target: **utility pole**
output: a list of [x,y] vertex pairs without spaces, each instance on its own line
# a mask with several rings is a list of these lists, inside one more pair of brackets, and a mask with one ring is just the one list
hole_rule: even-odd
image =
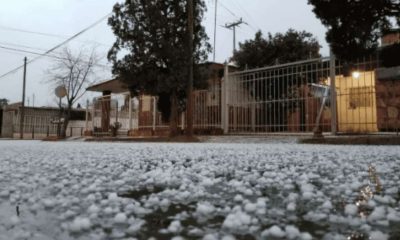
[[24,130],[24,126],[25,108],[25,100],[26,82],[26,71],[27,61],[27,57],[24,58],[24,63],[23,80],[22,98],[22,102],[20,116],[20,139],[23,139]]
[[225,27],[226,28],[232,30],[233,30],[233,54],[235,53],[236,49],[236,27],[240,26],[241,24],[245,24],[245,23],[242,19],[242,17],[240,20],[235,22],[226,24]]
[[214,42],[213,57],[213,62],[215,62],[216,58],[216,37],[217,21],[217,14],[218,0],[215,0],[215,9],[214,24]]
[[188,29],[189,39],[188,43],[189,57],[189,75],[188,79],[187,100],[187,131],[186,133],[188,137],[192,137],[193,135],[193,106],[192,102],[193,82],[193,40],[194,24],[193,20],[194,16],[193,11],[193,0],[188,0],[187,4],[188,10]]

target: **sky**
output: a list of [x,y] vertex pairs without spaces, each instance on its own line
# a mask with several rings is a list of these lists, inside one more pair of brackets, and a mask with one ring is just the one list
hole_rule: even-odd
[[[69,37],[81,31],[111,12],[113,5],[120,0],[0,0],[0,76],[21,65],[25,56],[30,60],[38,56],[33,54],[4,49],[6,47],[38,53],[42,53],[64,41]],[[236,35],[237,43],[254,38],[256,31],[261,30],[264,34],[281,32],[285,32],[290,28],[311,32],[318,40],[322,46],[321,54],[326,57],[329,52],[325,38],[326,29],[315,16],[311,6],[307,4],[307,0],[218,0],[217,13],[216,62],[223,62],[231,57],[233,48],[233,35],[232,31],[223,27],[226,24],[238,21],[241,17],[246,24],[242,24],[237,30]],[[45,106],[55,106],[57,102],[54,92],[55,85],[51,83],[49,71],[54,65],[54,59],[44,57],[27,65],[26,105]],[[74,51],[78,51],[83,48],[88,49],[95,48],[97,53],[102,59],[100,63],[103,67],[97,69],[93,80],[98,82],[111,79],[111,65],[107,62],[106,54],[114,42],[115,38],[106,19],[66,45]],[[13,102],[19,102],[22,98],[22,87],[23,71],[21,69],[0,79],[0,98],[6,98]],[[215,0],[205,0],[207,5],[204,23],[211,44],[213,44],[214,26]],[[99,94],[87,93],[78,101],[84,106],[87,99],[91,99]],[[211,53],[208,60],[213,61],[213,54]],[[27,32],[46,33],[46,35],[29,33]],[[15,30],[24,30],[24,32]]]

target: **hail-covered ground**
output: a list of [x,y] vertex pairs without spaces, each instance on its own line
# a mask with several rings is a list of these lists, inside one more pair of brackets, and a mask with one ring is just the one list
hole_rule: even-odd
[[252,141],[246,138],[242,144],[237,138],[233,143],[212,142],[191,144],[157,143],[96,143],[70,142],[50,143],[30,141],[0,141],[0,239],[27,239],[32,240],[63,239],[203,239],[207,240],[220,239],[228,240],[235,239],[400,239],[400,147],[378,146],[335,146],[301,145],[288,141]]

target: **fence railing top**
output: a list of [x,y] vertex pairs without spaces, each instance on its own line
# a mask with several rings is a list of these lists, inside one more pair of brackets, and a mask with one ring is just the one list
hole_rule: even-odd
[[330,59],[330,57],[321,57],[323,58],[318,58],[310,59],[299,61],[283,64],[276,65],[259,68],[251,69],[229,73],[229,75],[233,76],[234,75],[238,75],[252,73],[262,71],[275,69],[280,68],[288,67],[294,65],[298,65],[316,62],[320,62],[329,61]]

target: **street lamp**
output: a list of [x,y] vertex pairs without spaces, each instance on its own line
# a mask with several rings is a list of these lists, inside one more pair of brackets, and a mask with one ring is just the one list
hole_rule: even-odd
[[360,76],[360,72],[359,71],[355,71],[352,73],[352,77],[356,79],[358,79]]

